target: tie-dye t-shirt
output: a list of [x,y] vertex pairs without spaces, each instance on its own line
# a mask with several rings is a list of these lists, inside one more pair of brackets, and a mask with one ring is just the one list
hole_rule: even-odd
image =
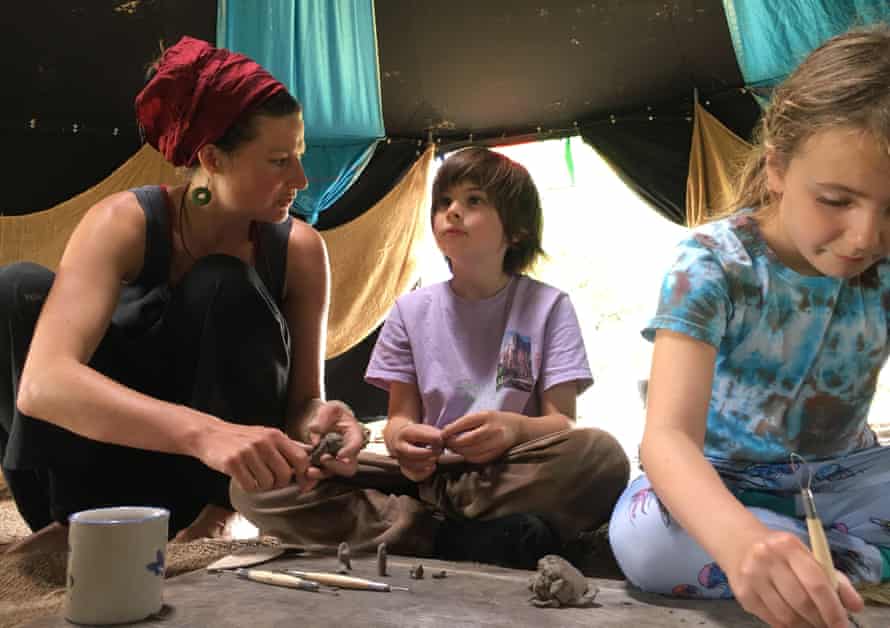
[[479,300],[467,300],[455,295],[448,282],[434,284],[401,296],[390,313],[378,338],[365,376],[368,382],[388,390],[391,381],[416,384],[421,398],[424,423],[441,428],[466,414],[489,410],[502,410],[533,416],[539,416],[539,394],[558,384],[575,381],[580,395],[592,382],[583,340],[574,309],[567,294],[553,287],[524,276],[517,276],[493,297]]
[[656,315],[642,333],[652,341],[657,329],[670,329],[709,343],[718,349],[703,452],[710,457],[761,462],[787,461],[792,451],[810,459],[833,456],[876,445],[876,438],[866,422],[878,375],[888,355],[888,308],[890,304],[890,263],[884,259],[858,277],[846,280],[822,276],[804,276],[783,265],[766,245],[750,212],[742,212],[696,229],[679,247],[679,253],[662,286]]

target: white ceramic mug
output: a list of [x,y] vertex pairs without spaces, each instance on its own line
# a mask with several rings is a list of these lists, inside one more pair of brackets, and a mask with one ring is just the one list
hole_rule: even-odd
[[96,509],[79,512],[69,516],[69,553],[67,575],[67,591],[64,614],[69,621],[84,624],[102,625],[139,621],[161,610],[162,604],[162,585],[164,580],[166,547],[168,534],[169,511],[162,508],[128,506]]

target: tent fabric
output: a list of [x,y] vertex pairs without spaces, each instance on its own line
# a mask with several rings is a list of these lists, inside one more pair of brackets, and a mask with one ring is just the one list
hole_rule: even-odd
[[741,72],[747,86],[770,86],[778,83],[812,50],[831,37],[858,25],[864,25],[890,18],[890,2],[886,0],[775,0],[723,0],[729,32]]
[[382,324],[356,345],[347,351],[326,361],[324,372],[324,390],[327,398],[341,400],[350,406],[359,420],[365,422],[375,420],[387,414],[389,397],[388,392],[364,381],[364,376],[379,334],[383,326]]
[[324,230],[340,226],[356,218],[378,202],[396,185],[401,181],[423,152],[419,142],[411,140],[378,142],[373,157],[361,174],[333,205],[320,214],[315,226],[320,230]]
[[428,228],[429,177],[435,149],[430,145],[397,187],[392,189],[381,201],[357,218],[342,226],[322,232],[331,255],[332,287],[327,354],[329,358],[339,355],[352,347],[378,327],[398,297],[416,283],[419,276],[417,254]]
[[304,163],[311,186],[297,198],[294,209],[311,223],[349,187],[367,164],[374,152],[374,146],[384,135],[373,0],[353,0],[333,2],[326,0],[219,0],[217,15],[217,45],[246,54],[260,63],[287,86],[303,105],[306,127],[307,153]]
[[652,121],[647,117],[635,120],[628,119],[612,123],[593,123],[581,125],[581,137],[602,156],[625,182],[657,211],[670,220],[679,224],[685,223],[685,182],[687,178],[691,131],[691,123],[684,117],[653,117]]
[[706,221],[712,215],[726,208],[732,197],[734,175],[752,146],[738,137],[702,106],[697,103],[695,108],[686,192],[686,221],[688,226],[694,226]]
[[[328,331],[327,358],[337,356],[360,342],[380,323],[399,295],[410,288],[417,280],[415,253],[424,231],[427,202],[427,180],[433,152],[429,149],[398,185],[362,216],[337,228],[320,232],[328,247],[332,277],[331,302]],[[175,184],[178,177],[176,170],[154,149],[146,145],[101,183],[71,199],[46,210],[21,216],[0,217],[0,265],[21,261],[32,261],[56,269],[71,233],[85,212],[99,200],[113,193],[147,184]]]
[[176,169],[171,165],[154,149],[147,144],[139,151],[102,181],[78,195],[49,209],[25,215],[0,217],[0,265],[18,261],[31,261],[56,270],[69,237],[85,212],[93,205],[110,194],[147,184],[171,184],[177,181]]

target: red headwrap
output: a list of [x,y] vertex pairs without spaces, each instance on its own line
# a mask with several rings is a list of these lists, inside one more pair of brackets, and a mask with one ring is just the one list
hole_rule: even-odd
[[243,55],[214,47],[204,41],[184,36],[178,43],[165,51],[158,63],[157,72],[137,96],[135,102],[137,118],[144,130],[146,140],[163,154],[165,158],[175,166],[194,166],[197,162],[197,154],[200,148],[219,139],[238,118],[244,112],[287,88],[260,65]]

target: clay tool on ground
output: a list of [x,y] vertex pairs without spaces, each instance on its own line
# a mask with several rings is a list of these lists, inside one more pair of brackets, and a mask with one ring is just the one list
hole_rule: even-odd
[[234,570],[221,570],[220,573],[230,573],[234,574],[240,578],[259,583],[313,592],[319,592],[335,594],[336,592],[322,590],[320,583],[277,571],[270,571],[266,570],[238,568]]
[[292,569],[284,569],[284,573],[321,584],[347,589],[363,590],[383,592],[400,591],[410,591],[410,588],[391,585],[387,583],[377,582],[351,576],[347,576],[323,572],[308,572]]
[[244,547],[207,565],[206,570],[212,572],[252,566],[267,562],[287,554],[298,554],[304,552],[304,548],[295,545],[279,544],[280,545],[267,546],[261,545]]

